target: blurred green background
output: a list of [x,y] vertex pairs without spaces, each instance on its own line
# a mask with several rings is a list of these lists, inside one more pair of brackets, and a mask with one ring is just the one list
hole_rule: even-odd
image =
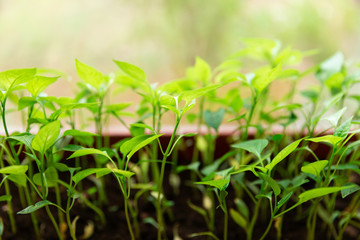
[[[143,68],[151,82],[161,82],[184,76],[186,67],[193,64],[195,57],[199,56],[209,62],[214,67],[231,54],[242,48],[240,37],[261,37],[279,39],[284,44],[301,50],[320,49],[319,53],[307,61],[317,61],[325,59],[339,50],[344,52],[346,58],[357,62],[360,58],[360,1],[352,0],[329,0],[325,1],[303,0],[280,0],[276,1],[256,0],[140,0],[105,0],[99,1],[77,0],[48,1],[40,0],[0,0],[0,70],[25,67],[55,68],[65,72],[77,80],[74,61],[75,57],[105,73],[109,73],[117,69],[112,59],[127,61]],[[73,95],[61,80],[48,90],[59,95]]]

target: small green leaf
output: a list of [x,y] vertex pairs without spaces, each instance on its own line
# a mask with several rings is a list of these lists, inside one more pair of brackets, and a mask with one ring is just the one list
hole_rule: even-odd
[[290,144],[279,152],[270,163],[264,167],[270,171],[280,162],[290,154],[297,148],[299,144],[302,140],[303,139],[300,139]]
[[217,111],[213,112],[209,110],[205,110],[204,115],[204,119],[207,125],[211,127],[217,131],[222,121],[225,114],[225,109],[223,108],[219,108]]
[[254,154],[259,158],[257,159],[261,159],[261,153],[268,144],[268,140],[264,139],[257,139],[253,140],[250,140],[241,142],[231,145],[231,147],[236,148],[243,149],[250,152]]
[[187,202],[187,203],[190,208],[195,211],[201,215],[205,217],[207,217],[207,213],[206,210],[193,204],[189,199]]
[[42,154],[44,155],[47,150],[55,143],[59,135],[60,131],[60,123],[59,121],[55,121],[50,123],[49,123],[40,129],[36,136],[33,138],[32,143],[32,147],[33,149],[38,151]]
[[29,69],[16,69],[0,72],[0,90],[8,91],[9,90],[14,88],[19,85],[31,80],[34,76],[36,73],[36,68],[33,68]]
[[341,70],[344,60],[344,56],[342,52],[338,52],[326,60],[321,63],[320,68],[321,70],[331,72],[338,72]]
[[72,136],[85,137],[89,137],[98,136],[98,134],[93,133],[85,131],[78,130],[74,129],[69,129],[71,130],[66,130],[63,135],[64,136]]
[[260,172],[258,173],[259,175],[263,180],[264,181],[269,184],[272,189],[274,192],[275,196],[278,196],[281,192],[281,190],[279,186],[274,179],[267,175]]
[[305,173],[311,174],[317,176],[319,176],[322,170],[327,166],[328,162],[328,160],[320,160],[306,165],[301,168],[301,171]]
[[350,118],[344,122],[338,127],[336,128],[334,132],[334,136],[340,137],[342,138],[346,136],[348,134],[351,127],[352,121],[352,117]]
[[33,97],[28,97],[24,96],[26,97],[21,97],[18,102],[18,110],[21,110],[25,108],[30,107],[37,103],[36,99]]
[[338,122],[346,110],[347,108],[345,107],[343,108],[337,112],[329,116],[324,118],[325,119],[329,121],[332,125],[334,127],[336,127],[338,124]]
[[18,214],[27,214],[37,211],[39,209],[48,205],[56,205],[51,202],[47,200],[43,200],[43,201],[38,202],[34,205],[31,205],[22,210],[18,212],[16,213]]
[[[49,168],[45,170],[45,175],[46,183],[48,187],[53,187],[57,186],[58,182],[58,175],[57,170],[53,167],[49,167]],[[36,173],[35,175],[34,173],[33,179],[34,183],[40,186],[42,185],[41,177],[40,173]]]
[[206,185],[218,188],[221,191],[226,189],[229,184],[230,180],[228,179],[218,179],[216,180],[212,180],[199,182],[195,182],[195,184],[199,184]]
[[25,174],[28,169],[28,165],[12,165],[14,166],[9,166],[1,168],[0,171],[1,174]]
[[109,112],[118,112],[123,110],[130,106],[133,103],[118,103],[116,104],[111,104],[106,106],[106,111]]
[[[11,195],[3,195],[1,196],[0,197],[0,202],[3,201],[11,201],[12,197]],[[1,237],[1,233],[0,235]]]
[[279,200],[281,201],[278,201],[277,206],[276,206],[278,209],[282,207],[290,198],[292,196],[293,192],[289,192],[286,196]]
[[237,211],[235,209],[231,208],[230,211],[230,215],[235,222],[241,227],[244,229],[247,229],[247,222],[245,218]]
[[111,160],[111,159],[108,154],[104,151],[98,150],[99,149],[89,148],[84,148],[76,151],[70,156],[66,159],[70,159],[87,155],[91,155],[96,154],[101,155]]
[[36,77],[27,82],[26,87],[33,97],[35,97],[37,96],[42,92],[50,85],[55,82],[58,78],[59,77],[52,77],[38,76],[34,76]]
[[118,169],[109,164],[108,163],[107,168],[110,169],[115,175],[119,176],[123,176],[127,178],[129,178],[135,174],[134,172],[122,170],[120,169]]
[[158,134],[156,135],[142,135],[136,136],[127,141],[121,145],[120,150],[125,156],[126,154],[129,160],[138,150],[139,150],[158,138],[164,134]]
[[81,171],[80,171],[73,176],[72,180],[74,181],[75,185],[79,183],[82,180],[90,175],[95,174],[97,175],[95,176],[99,178],[112,172],[109,168],[89,168]]
[[189,67],[186,71],[186,76],[192,80],[194,81],[198,81],[206,84],[207,83],[209,82],[211,75],[211,69],[209,65],[204,60],[199,57],[196,57],[196,61],[194,66],[193,67]]
[[312,138],[310,138],[306,139],[306,140],[314,142],[324,142],[329,143],[334,146],[342,140],[342,137],[340,137],[332,135],[326,135],[324,136]]
[[342,198],[344,198],[351,194],[360,190],[360,186],[357,186],[359,185],[352,183],[348,183],[350,184],[345,184],[345,186],[350,186],[349,188],[343,189],[341,191]]
[[84,82],[90,85],[96,89],[99,90],[101,85],[104,81],[105,79],[102,73],[97,70],[94,68],[83,63],[76,59],[75,58],[76,67],[78,75]]
[[8,176],[7,180],[8,179],[17,184],[23,187],[26,187],[27,177],[25,173],[20,173],[18,174],[12,174],[8,175]]
[[131,77],[137,80],[142,81],[146,81],[146,76],[143,70],[136,66],[128,63],[126,62],[119,61],[115,60],[113,60],[115,63],[120,69]]
[[279,64],[277,66],[272,69],[263,71],[259,74],[257,74],[255,78],[251,81],[251,85],[256,89],[258,93],[262,92],[267,86],[279,76],[282,71],[282,66],[283,65]]
[[193,100],[197,98],[205,95],[208,93],[221,87],[224,84],[211,84],[211,85],[201,88],[193,90],[183,91],[179,96],[179,101],[183,100],[187,103],[189,103],[193,101]]
[[327,187],[311,189],[304,192],[299,195],[299,203],[303,203],[312,199],[320,197],[333,193],[340,191],[344,189],[350,188],[352,186],[348,186],[344,187]]

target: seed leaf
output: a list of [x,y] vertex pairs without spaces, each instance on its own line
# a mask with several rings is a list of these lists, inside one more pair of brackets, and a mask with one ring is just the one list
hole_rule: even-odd
[[317,176],[319,176],[324,167],[327,166],[328,162],[328,160],[320,160],[306,165],[301,168],[301,170],[302,172],[311,174]]
[[256,139],[254,140],[250,140],[241,142],[231,145],[232,147],[237,148],[243,149],[250,152],[254,154],[260,159],[261,159],[261,153],[268,144],[268,140],[264,139]]
[[210,186],[218,188],[220,191],[225,190],[229,184],[230,179],[219,179],[215,180],[212,180],[199,182],[195,182],[195,184],[201,184]]
[[27,178],[25,173],[20,173],[18,174],[10,174],[8,177],[8,179],[21,186],[24,187],[26,186]]
[[247,222],[245,218],[237,211],[235,209],[231,208],[230,211],[230,215],[232,218],[238,225],[244,229],[248,228],[247,227]]
[[119,169],[116,168],[109,164],[107,164],[107,168],[111,170],[115,175],[122,176],[126,176],[124,177],[129,178],[135,174],[134,172],[127,171]]
[[289,192],[288,194],[279,201],[278,200],[277,207],[278,209],[282,207],[290,198],[292,196],[293,192]]
[[344,137],[348,134],[351,127],[352,121],[352,117],[350,118],[343,123],[338,127],[336,128],[334,132],[334,136],[340,137]]
[[194,81],[202,82],[203,83],[207,83],[209,80],[211,76],[211,69],[207,62],[206,62],[202,59],[200,57],[196,57],[196,61],[194,66],[193,67],[189,67],[186,71],[186,76]]
[[16,213],[19,214],[28,214],[34,212],[43,207],[49,205],[55,205],[55,204],[47,200],[42,200],[44,201],[40,201],[35,204],[36,205],[31,205],[22,210]]
[[54,121],[49,123],[40,129],[36,136],[33,138],[32,143],[32,147],[33,149],[38,151],[42,154],[46,154],[45,153],[56,141],[59,135],[60,131],[60,122],[58,121]]

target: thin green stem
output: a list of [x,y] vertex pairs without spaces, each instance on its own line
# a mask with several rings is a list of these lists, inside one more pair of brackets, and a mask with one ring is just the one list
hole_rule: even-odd
[[181,118],[182,117],[177,117],[175,126],[169,142],[166,150],[162,160],[160,173],[160,177],[159,181],[157,185],[158,194],[157,201],[157,208],[158,228],[158,240],[161,240],[161,238],[164,226],[163,225],[162,211],[161,200],[162,186],[164,177],[166,161],[169,155],[170,150],[171,150],[174,139],[176,135],[176,132],[180,122]]
[[58,237],[61,240],[63,240],[63,237],[61,233],[57,223],[53,215],[52,214],[48,205],[46,205],[45,208],[48,215],[51,221],[52,222]]

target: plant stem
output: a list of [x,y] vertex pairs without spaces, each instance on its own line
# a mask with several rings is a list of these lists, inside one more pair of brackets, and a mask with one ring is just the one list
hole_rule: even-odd
[[260,239],[261,240],[265,239],[265,237],[266,237],[268,233],[271,228],[273,222],[273,218],[272,216],[267,227],[265,231]]
[[252,236],[254,227],[258,217],[259,210],[261,205],[260,202],[261,204],[261,199],[260,199],[256,202],[255,207],[254,213],[249,226],[247,232],[247,240],[252,240]]
[[63,240],[63,237],[58,226],[56,221],[51,212],[48,205],[46,205],[45,208],[48,215],[51,221],[52,222],[58,237],[61,240]]
[[172,134],[166,150],[162,160],[161,167],[160,177],[159,181],[157,185],[158,191],[157,204],[157,208],[158,228],[158,240],[162,240],[161,239],[163,224],[162,214],[161,199],[162,187],[164,176],[166,160],[172,147],[173,142],[176,134],[177,129],[179,125],[181,119],[182,118],[177,116],[176,123]]
[[[35,233],[37,239],[40,239],[40,234],[37,218],[34,212],[30,213],[30,214],[32,221]],[[24,189],[27,202],[27,203],[29,206],[33,204],[33,201],[31,201],[31,197],[28,189],[26,185],[24,188]]]

